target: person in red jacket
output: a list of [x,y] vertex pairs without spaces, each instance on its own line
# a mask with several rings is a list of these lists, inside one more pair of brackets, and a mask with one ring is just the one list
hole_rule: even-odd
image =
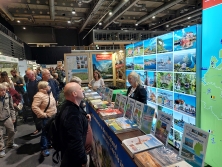
[[[22,97],[21,96],[15,89],[10,87],[10,86],[7,82],[3,82],[3,86],[4,84],[7,88],[7,92],[12,96],[13,101],[13,105],[16,112],[16,117],[17,117],[19,109],[18,106],[21,101],[22,101]],[[16,121],[14,123],[14,130],[16,133],[17,129],[17,118]]]

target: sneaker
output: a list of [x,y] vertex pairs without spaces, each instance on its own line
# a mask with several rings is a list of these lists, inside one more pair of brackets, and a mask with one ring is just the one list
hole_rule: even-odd
[[6,153],[5,154],[5,150],[1,150],[3,151],[0,151],[0,158],[1,158],[5,157]]
[[14,143],[14,144],[7,146],[7,148],[16,148],[20,146],[18,145]]
[[40,153],[45,157],[46,157],[50,155],[50,152],[48,150],[44,150]]

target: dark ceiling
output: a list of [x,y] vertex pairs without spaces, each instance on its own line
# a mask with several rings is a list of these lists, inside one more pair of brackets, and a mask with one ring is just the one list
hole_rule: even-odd
[[[58,28],[71,28],[78,29],[80,32],[94,28],[98,29],[133,29],[158,30],[173,30],[195,24],[201,23],[202,11],[202,0],[0,0],[1,15],[12,25],[31,26],[48,26]],[[75,11],[75,14],[71,13]]]

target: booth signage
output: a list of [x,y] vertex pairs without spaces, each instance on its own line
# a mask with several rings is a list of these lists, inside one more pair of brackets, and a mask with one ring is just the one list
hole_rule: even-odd
[[17,63],[18,63],[18,58],[8,57],[9,56],[0,55],[0,61],[12,62]]
[[222,3],[222,0],[203,0],[203,9],[206,9],[217,5]]
[[96,57],[96,61],[107,60],[112,60],[112,54],[97,54]]

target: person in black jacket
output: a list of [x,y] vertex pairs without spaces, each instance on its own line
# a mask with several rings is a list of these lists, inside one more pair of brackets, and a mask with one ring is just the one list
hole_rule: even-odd
[[72,82],[67,84],[66,85],[64,89],[64,93],[66,100],[61,109],[62,114],[61,114],[59,126],[60,139],[62,148],[61,153],[62,160],[61,165],[60,167],[80,167],[84,166],[87,162],[87,155],[85,149],[85,145],[88,127],[88,121],[86,117],[86,113],[80,108],[80,104],[84,97],[83,92],[81,87],[78,83]]
[[129,82],[131,86],[128,88],[127,92],[127,96],[131,98],[136,100],[145,104],[147,104],[147,92],[145,88],[141,85],[142,83],[140,79],[139,73],[138,75],[135,71],[131,72],[128,76],[128,82]]

